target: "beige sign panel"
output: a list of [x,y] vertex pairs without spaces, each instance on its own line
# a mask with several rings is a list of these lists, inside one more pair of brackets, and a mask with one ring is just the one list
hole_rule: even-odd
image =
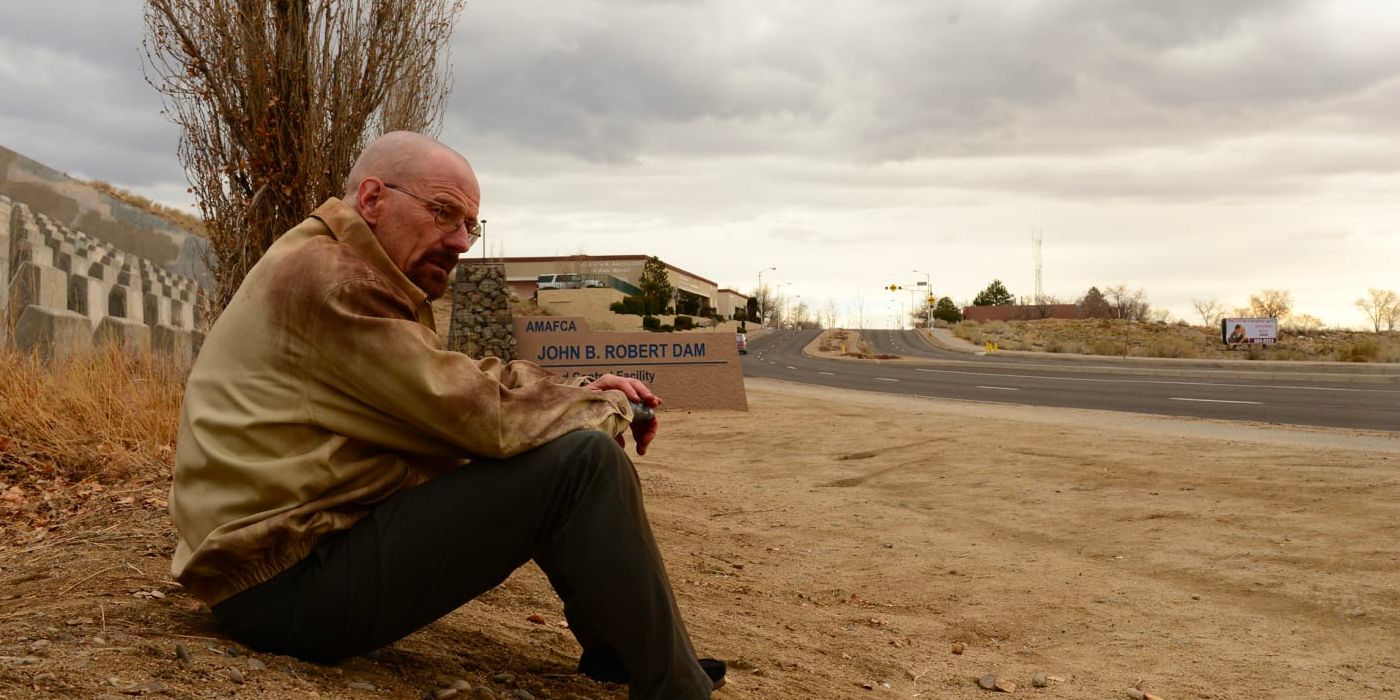
[[607,373],[641,380],[664,401],[663,408],[683,409],[706,408],[748,410],[735,334],[730,332],[704,333],[594,332],[581,317],[521,317],[514,319],[519,358],[534,362],[564,377],[597,376]]

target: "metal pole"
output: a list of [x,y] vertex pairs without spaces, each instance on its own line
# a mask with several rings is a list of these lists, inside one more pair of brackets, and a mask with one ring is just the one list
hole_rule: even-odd
[[926,308],[926,329],[931,329],[931,318],[932,304],[931,277],[929,273],[916,270],[912,270],[917,274],[921,274],[925,276],[925,287],[924,292]]
[[487,219],[480,219],[481,231],[482,257],[483,261],[485,261],[487,257],[486,234],[486,227]]
[[761,317],[760,328],[765,327],[767,322],[765,294],[763,294],[762,279],[763,273],[767,271],[775,271],[776,267],[772,266],[768,268],[762,269],[758,272],[758,286],[755,292],[759,295],[760,307],[760,315]]

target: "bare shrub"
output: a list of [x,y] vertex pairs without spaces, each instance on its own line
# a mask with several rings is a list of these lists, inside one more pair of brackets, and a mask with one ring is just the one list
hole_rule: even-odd
[[1171,337],[1165,337],[1150,342],[1143,351],[1145,355],[1152,357],[1173,358],[1193,358],[1199,355],[1196,348],[1190,343],[1182,339]]
[[981,342],[980,324],[976,321],[966,320],[958,323],[952,326],[952,331],[955,336],[977,343]]
[[329,197],[343,194],[345,177],[367,141],[388,130],[435,132],[449,83],[445,49],[464,0],[379,0],[367,3],[326,0],[147,0],[145,12],[148,81],[163,95],[166,115],[183,129],[178,152],[205,221],[209,263],[215,279],[214,308],[221,311],[248,271],[273,241]]
[[1381,351],[1380,345],[1373,340],[1367,339],[1352,344],[1342,349],[1338,354],[1338,360],[1348,362],[1374,362],[1380,359]]
[[1093,341],[1089,347],[1091,354],[1109,356],[1122,354],[1122,343],[1107,339],[1100,339]]

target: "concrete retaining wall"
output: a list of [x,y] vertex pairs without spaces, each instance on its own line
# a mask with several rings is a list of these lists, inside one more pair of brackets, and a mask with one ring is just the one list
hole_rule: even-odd
[[22,203],[0,194],[0,346],[11,346],[52,360],[92,349],[99,342],[116,342],[134,353],[153,349],[186,361],[193,357],[200,334],[204,297],[197,282],[60,224]]

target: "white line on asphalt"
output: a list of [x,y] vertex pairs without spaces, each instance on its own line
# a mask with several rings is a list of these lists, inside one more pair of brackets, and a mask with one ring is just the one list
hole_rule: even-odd
[[822,375],[833,376],[834,376],[834,373],[830,372],[821,371],[817,372]]
[[1255,401],[1233,400],[1224,400],[1212,399],[1194,398],[1170,397],[1170,400],[1194,402],[1205,402],[1214,403],[1237,404],[1262,405],[1263,402]]
[[1221,387],[1263,389],[1279,389],[1367,393],[1400,393],[1400,391],[1385,389],[1363,389],[1282,385],[1263,385],[1178,381],[1130,380],[1014,374],[914,368],[921,372],[978,376],[1024,378],[1057,381],[1136,384],[1148,384]]
[[1009,387],[988,386],[978,385],[977,388],[987,389],[992,390],[1015,391],[1019,391],[1021,389]]
[[898,379],[881,377],[876,377],[877,380],[885,381],[890,382],[896,382],[900,381]]
[[797,368],[793,366],[787,366],[788,369],[792,370],[796,370]]

